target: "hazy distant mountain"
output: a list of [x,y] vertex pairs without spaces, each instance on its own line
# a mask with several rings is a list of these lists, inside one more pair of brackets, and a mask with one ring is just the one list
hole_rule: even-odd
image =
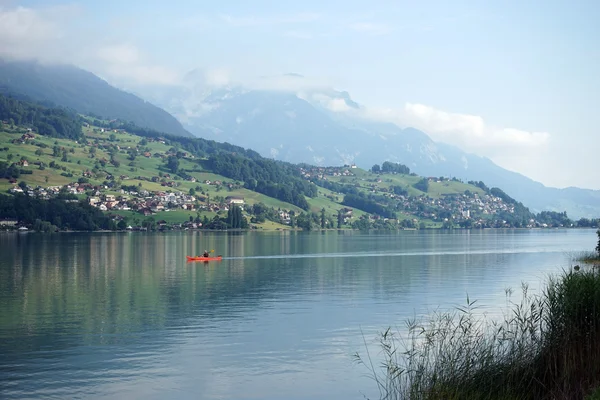
[[331,106],[351,109],[360,107],[347,93],[330,90],[292,92],[265,90],[251,90],[240,86],[211,90],[201,82],[195,83],[190,78],[190,84],[176,94],[172,92],[163,96],[153,92],[153,100],[172,113],[192,132],[202,137],[229,142],[256,150],[263,155],[293,162],[306,162],[319,165],[335,165],[355,163],[364,169],[387,160],[403,163],[420,175],[433,176],[452,176],[466,180],[482,180],[489,186],[497,186],[535,211],[566,211],[571,218],[600,217],[600,191],[574,188],[561,189],[549,188],[522,175],[501,168],[488,159],[464,152],[453,146],[432,141],[425,133],[413,128],[402,129],[393,124],[376,122],[331,111]]
[[68,65],[45,65],[35,62],[9,62],[0,60],[0,93],[11,94],[23,94],[34,100],[41,101],[48,101],[60,106],[68,107],[78,112],[86,114],[92,113],[110,119],[120,119],[133,122],[139,126],[181,136],[192,136],[177,119],[164,110],[139,98],[132,94],[117,89],[90,72]]

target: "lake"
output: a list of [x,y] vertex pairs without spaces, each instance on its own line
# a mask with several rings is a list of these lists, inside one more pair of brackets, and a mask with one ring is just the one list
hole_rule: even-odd
[[[365,340],[372,355],[377,356],[376,335],[390,326],[402,327],[407,318],[428,313],[438,307],[448,308],[465,304],[467,295],[492,315],[507,305],[505,289],[511,287],[518,293],[524,280],[536,293],[548,274],[571,266],[573,253],[593,250],[597,241],[594,230],[488,230],[480,231],[404,231],[396,233],[322,232],[221,233],[201,232],[143,233],[71,233],[48,235],[29,233],[0,233],[0,398],[220,399],[349,399],[378,398],[377,388],[364,367],[353,362],[353,353],[365,354]],[[224,256],[222,262],[188,263],[184,256],[200,254],[205,249]]]

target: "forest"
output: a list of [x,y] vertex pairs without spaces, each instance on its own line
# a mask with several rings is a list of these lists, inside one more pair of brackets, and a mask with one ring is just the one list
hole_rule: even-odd
[[23,224],[31,226],[36,230],[50,231],[63,230],[80,230],[85,231],[102,230],[112,230],[117,229],[117,225],[110,218],[97,208],[92,207],[84,201],[72,200],[60,196],[49,200],[42,200],[22,194],[17,194],[13,196],[0,194],[0,219],[14,219]]
[[66,138],[74,140],[80,139],[83,135],[81,121],[77,115],[67,110],[59,108],[50,108],[37,104],[20,100],[0,94],[0,120],[7,124],[28,127],[41,134],[58,138]]
[[251,159],[232,154],[211,155],[205,164],[207,168],[215,173],[244,182],[246,188],[295,205],[305,210],[309,210],[309,205],[305,197],[315,197],[318,192],[316,185],[301,178],[297,169],[290,164],[266,159]]

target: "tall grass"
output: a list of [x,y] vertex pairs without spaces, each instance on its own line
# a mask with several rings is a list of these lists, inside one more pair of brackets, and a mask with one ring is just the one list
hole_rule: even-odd
[[597,252],[588,251],[586,252],[581,252],[574,257],[572,257],[574,260],[586,263],[600,263],[600,254]]
[[549,278],[546,287],[539,296],[530,295],[525,284],[521,301],[511,305],[499,320],[489,319],[477,312],[476,303],[468,299],[465,307],[449,312],[437,312],[423,321],[411,320],[407,322],[408,334],[405,338],[389,329],[379,336],[383,359],[381,368],[374,367],[370,354],[365,360],[357,353],[356,360],[366,365],[379,388],[381,399],[582,399],[596,387],[600,386],[600,274],[594,270],[582,270],[578,272],[569,271]]

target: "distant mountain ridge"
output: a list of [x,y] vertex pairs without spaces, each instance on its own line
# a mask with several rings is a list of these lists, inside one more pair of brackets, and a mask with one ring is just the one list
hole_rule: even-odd
[[119,119],[132,122],[141,127],[149,128],[179,136],[192,136],[177,119],[164,110],[134,95],[118,89],[112,86],[92,73],[70,65],[46,65],[31,61],[7,61],[0,59],[0,93],[8,94],[25,95],[33,100],[52,103],[56,105],[70,108],[82,114],[93,114],[110,119]]
[[535,211],[565,211],[573,218],[594,218],[600,216],[600,191],[576,188],[559,189],[547,187],[520,174],[509,171],[495,164],[487,158],[465,152],[454,146],[435,142],[422,131],[412,128],[403,129],[393,124],[368,120],[345,113],[332,111],[332,108],[360,109],[360,105],[351,99],[349,93],[332,90],[316,90],[300,92],[249,89],[240,86],[212,89],[200,84],[190,84],[175,94],[171,92],[163,97],[153,92],[153,100],[171,112],[194,134],[219,141],[226,141],[255,150],[265,156],[296,163],[304,162],[320,165],[336,165],[354,163],[364,168],[386,160],[403,163],[420,175],[457,177],[466,181],[471,180],[482,181],[489,185],[503,188],[507,193]]

